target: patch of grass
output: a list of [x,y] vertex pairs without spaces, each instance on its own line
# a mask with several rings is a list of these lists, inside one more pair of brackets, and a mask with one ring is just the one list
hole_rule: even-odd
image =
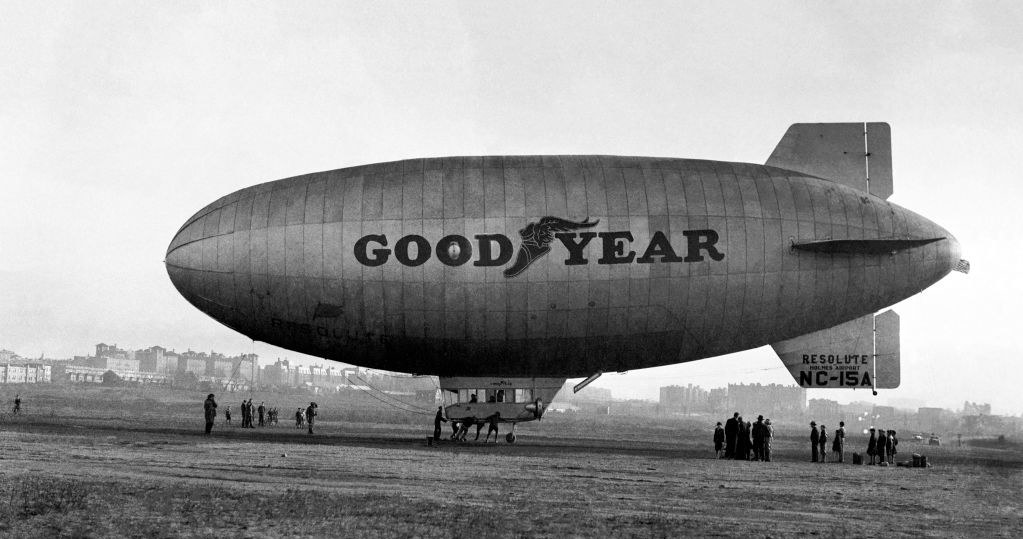
[[3,502],[0,506],[0,516],[4,521],[27,518],[54,513],[63,514],[86,507],[89,491],[81,482],[49,477],[23,475],[11,481],[3,491]]

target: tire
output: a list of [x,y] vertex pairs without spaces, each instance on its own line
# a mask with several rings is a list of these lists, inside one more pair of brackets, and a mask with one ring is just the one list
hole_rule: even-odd
[[508,433],[506,436],[506,442],[510,444],[515,442],[515,435],[512,433]]

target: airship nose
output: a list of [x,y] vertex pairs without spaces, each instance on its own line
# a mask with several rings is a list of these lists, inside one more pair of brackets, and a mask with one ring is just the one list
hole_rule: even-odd
[[203,232],[203,220],[198,214],[188,220],[173,238],[168,246],[165,258],[165,265],[169,278],[181,294],[193,304],[201,294],[199,286],[203,280],[199,277],[204,269],[203,258],[204,237]]

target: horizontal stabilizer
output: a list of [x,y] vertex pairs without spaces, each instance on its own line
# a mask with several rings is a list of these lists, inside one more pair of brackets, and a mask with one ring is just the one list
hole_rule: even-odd
[[893,192],[893,184],[891,162],[891,139],[890,126],[886,123],[801,123],[791,125],[767,161],[766,165],[803,173],[840,183],[884,199],[890,197]]
[[898,387],[900,382],[899,333],[899,317],[893,310],[877,315],[869,315],[826,329],[777,343],[772,346],[799,385],[808,388],[860,388],[869,389]]
[[852,239],[795,241],[792,245],[793,248],[806,251],[826,253],[869,254],[889,254],[928,244],[945,239],[943,236],[938,238],[910,239]]

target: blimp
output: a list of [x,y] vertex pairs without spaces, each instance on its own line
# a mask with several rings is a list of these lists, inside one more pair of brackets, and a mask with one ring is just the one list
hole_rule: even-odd
[[567,378],[584,378],[576,390],[605,373],[682,363],[770,345],[800,387],[868,390],[899,386],[899,317],[887,308],[929,287],[954,270],[969,271],[955,236],[934,222],[888,200],[893,191],[890,127],[887,123],[794,123],[764,164],[673,158],[594,155],[486,156],[409,159],[313,173],[247,187],[212,202],[189,218],[171,240],[164,262],[171,281],[186,300],[218,322],[254,340],[345,364],[438,377],[449,419],[480,420],[494,416],[511,423],[538,419]]

